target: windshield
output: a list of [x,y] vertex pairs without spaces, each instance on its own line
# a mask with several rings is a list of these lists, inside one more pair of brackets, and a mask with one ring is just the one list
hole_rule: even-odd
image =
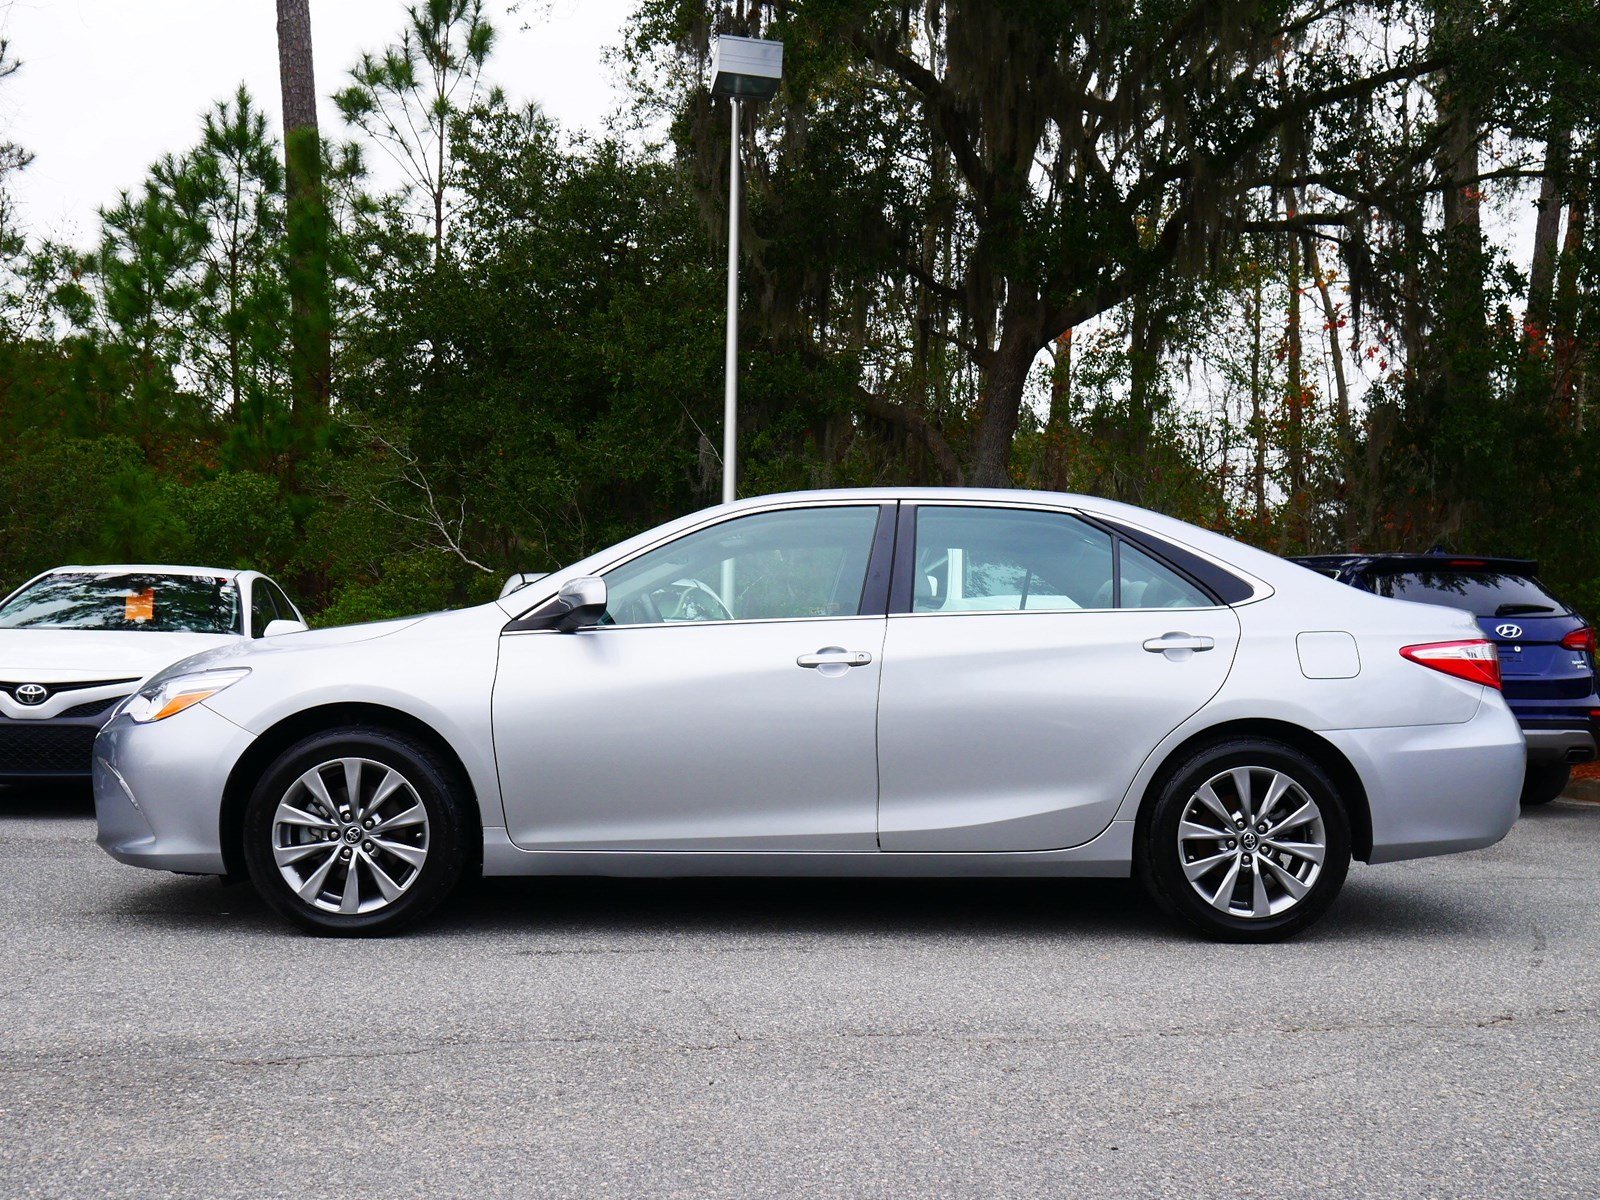
[[1525,576],[1485,571],[1417,571],[1379,574],[1374,577],[1375,589],[1380,595],[1410,601],[1464,609],[1480,617],[1565,613],[1565,608],[1535,581]]
[[238,591],[233,581],[222,577],[131,573],[60,572],[39,579],[0,606],[0,628],[22,628],[234,634],[241,631]]

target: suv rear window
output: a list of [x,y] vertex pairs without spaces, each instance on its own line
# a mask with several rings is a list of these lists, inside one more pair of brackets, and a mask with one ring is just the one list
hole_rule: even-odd
[[1413,571],[1393,573],[1381,573],[1373,575],[1373,588],[1379,595],[1413,602],[1433,604],[1467,610],[1480,617],[1566,613],[1565,607],[1533,580],[1525,576],[1484,571]]

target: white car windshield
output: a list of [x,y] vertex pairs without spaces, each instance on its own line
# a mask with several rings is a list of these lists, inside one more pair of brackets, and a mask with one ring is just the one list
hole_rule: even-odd
[[141,573],[60,572],[40,578],[0,606],[0,628],[19,628],[221,634],[236,634],[242,631],[238,589],[232,579],[217,576]]

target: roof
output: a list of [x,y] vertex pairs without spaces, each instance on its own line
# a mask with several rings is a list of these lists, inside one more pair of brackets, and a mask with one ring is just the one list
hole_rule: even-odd
[[1340,553],[1318,555],[1292,556],[1291,561],[1313,568],[1333,569],[1356,568],[1396,571],[1483,570],[1499,573],[1535,575],[1538,568],[1536,560],[1519,558],[1462,554],[1412,553]]
[[245,570],[186,565],[158,564],[70,564],[52,568],[44,574],[66,573],[131,574],[157,574],[234,579],[253,572]]

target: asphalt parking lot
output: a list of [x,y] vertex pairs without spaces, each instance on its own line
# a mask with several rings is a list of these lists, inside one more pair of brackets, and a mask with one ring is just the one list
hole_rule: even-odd
[[1526,816],[1502,845],[1476,854],[1354,871],[1341,902],[1309,937],[1278,947],[1218,947],[1176,935],[1125,882],[487,882],[414,935],[378,943],[305,939],[274,921],[247,889],[122,868],[97,851],[83,798],[0,793],[0,1196],[303,1196],[779,1195],[1592,1196],[1600,1185],[1600,805],[1561,801]]

